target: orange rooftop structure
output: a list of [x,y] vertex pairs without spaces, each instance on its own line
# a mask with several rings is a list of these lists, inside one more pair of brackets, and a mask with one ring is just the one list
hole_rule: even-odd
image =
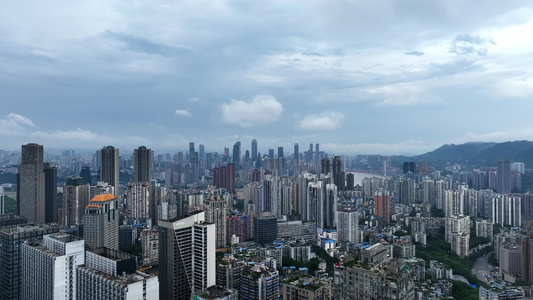
[[110,194],[105,194],[101,195],[98,195],[94,197],[89,201],[91,202],[102,202],[116,199],[116,197],[114,195]]

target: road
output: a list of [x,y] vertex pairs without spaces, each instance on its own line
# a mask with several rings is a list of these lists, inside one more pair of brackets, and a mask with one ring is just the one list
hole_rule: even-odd
[[[494,268],[487,262],[488,255],[484,255],[486,256],[479,257],[474,264],[472,269],[472,273],[476,275],[479,280],[486,282],[490,282],[492,279],[490,273]],[[488,275],[486,279],[484,275]]]

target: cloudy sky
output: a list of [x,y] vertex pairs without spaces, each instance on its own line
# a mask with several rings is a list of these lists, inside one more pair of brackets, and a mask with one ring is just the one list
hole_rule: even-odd
[[19,149],[22,143],[39,142],[50,148],[100,148],[107,144],[131,149],[142,144],[161,151],[187,149],[189,141],[206,144],[206,151],[220,151],[239,139],[246,151],[252,138],[257,138],[260,151],[279,146],[291,147],[297,141],[303,151],[310,142],[320,142],[322,150],[332,153],[357,154],[420,154],[447,143],[533,139],[533,3],[529,1],[285,1],[203,1],[199,0],[183,1],[5,1],[0,15],[0,149]]

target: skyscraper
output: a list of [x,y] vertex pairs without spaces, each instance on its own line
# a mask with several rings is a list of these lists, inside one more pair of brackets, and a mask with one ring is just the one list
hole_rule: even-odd
[[77,299],[76,294],[76,266],[80,265],[85,263],[85,256],[84,241],[64,233],[54,233],[43,237],[43,241],[40,245],[33,242],[22,244],[22,299]]
[[200,160],[204,160],[206,159],[205,150],[205,145],[203,144],[199,144],[199,158]]
[[152,150],[148,149],[144,146],[140,146],[140,147],[134,150],[134,182],[139,183],[145,182],[149,185],[151,184],[152,162]]
[[242,142],[238,141],[234,144],[233,148],[233,152],[232,153],[233,157],[232,161],[234,165],[235,164],[237,170],[241,169],[241,143]]
[[4,191],[2,187],[0,185],[0,215],[6,214],[5,213],[5,204]]
[[118,201],[116,197],[110,194],[94,196],[85,209],[85,214],[83,218],[84,232],[84,238],[87,245],[93,248],[98,248],[105,247],[117,250],[118,248]]
[[226,248],[226,202],[216,191],[212,191],[212,194],[209,200],[206,201],[205,211],[206,221],[207,222],[215,224],[216,233],[215,231],[216,245],[217,248]]
[[101,156],[100,177],[100,181],[105,182],[114,187],[114,196],[118,195],[119,187],[119,149],[116,149],[112,146],[107,146],[102,148],[100,152]]
[[268,158],[274,158],[274,149],[269,149],[268,152]]
[[298,143],[295,143],[294,146],[294,151],[293,158],[297,165],[299,162],[299,147]]
[[284,158],[284,154],[283,147],[278,147],[278,158]]
[[160,263],[159,270],[159,279],[161,299],[177,300],[186,299],[190,299],[194,293],[202,291],[216,283],[215,238],[215,224],[205,223],[205,215],[203,211],[192,213],[183,217],[167,221],[160,220],[158,224],[160,228],[160,248],[159,257],[166,257],[165,261]]
[[511,165],[510,161],[506,160],[502,161],[498,161],[497,168],[497,192],[501,194],[506,194],[511,193]]
[[147,181],[140,183],[129,183],[127,187],[126,196],[126,206],[127,210],[126,213],[128,217],[135,218],[150,218],[150,211],[155,208],[150,206],[150,188]]
[[253,139],[251,143],[251,155],[252,161],[256,161],[258,157],[257,146],[257,140],[255,139]]
[[522,267],[522,281],[528,282],[533,281],[533,223],[529,222],[526,228],[527,236],[521,240],[522,256],[521,255]]
[[59,220],[62,225],[68,228],[75,225],[81,224],[86,206],[88,205],[90,198],[90,185],[86,183],[85,178],[79,177],[72,177],[67,180],[63,190],[62,218]]
[[35,143],[32,143],[22,146],[21,154],[22,158],[18,171],[17,178],[17,210],[18,214],[27,218],[28,222],[33,223],[40,223],[45,222],[45,188],[44,159],[43,146]]
[[389,192],[385,190],[381,189],[377,189],[379,190],[376,190],[374,195],[375,211],[375,215],[381,217],[384,223],[386,224],[390,223],[390,209],[391,209],[390,205],[391,197]]
[[51,163],[44,163],[45,187],[45,223],[58,223],[58,216],[59,200],[57,194],[57,168]]

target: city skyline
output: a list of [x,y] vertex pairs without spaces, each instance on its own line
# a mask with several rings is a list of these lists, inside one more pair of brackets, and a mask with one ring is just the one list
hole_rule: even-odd
[[[4,21],[0,26],[2,111],[0,115],[0,136],[3,148],[11,150],[30,142],[58,148],[96,148],[105,145],[132,149],[142,144],[151,149],[178,149],[192,140],[212,145],[219,149],[240,140],[246,146],[255,137],[262,149],[320,141],[324,152],[348,154],[420,154],[447,143],[519,140],[531,138],[533,127],[524,123],[533,105],[527,98],[533,93],[530,77],[532,42],[525,37],[533,27],[532,4],[527,2],[455,2],[443,1],[379,2],[290,2],[244,3],[232,1],[219,2],[215,5],[193,1],[174,3],[70,2],[56,1],[44,4],[10,4],[0,15]],[[513,112],[504,122],[490,122],[505,111]],[[153,18],[144,17],[148,11]]]

